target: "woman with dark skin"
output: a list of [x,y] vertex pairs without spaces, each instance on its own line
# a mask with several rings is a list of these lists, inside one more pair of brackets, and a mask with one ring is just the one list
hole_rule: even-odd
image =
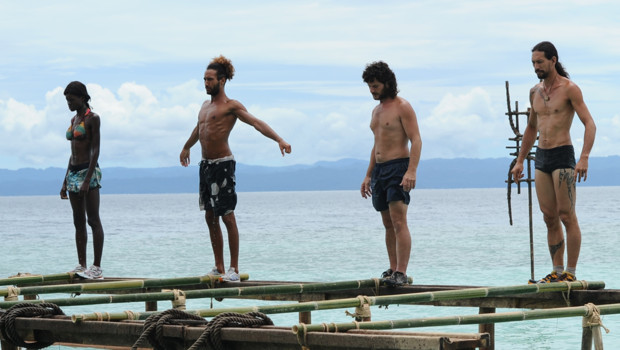
[[[83,278],[90,279],[103,279],[101,267],[101,261],[104,239],[104,234],[99,215],[100,194],[99,193],[101,174],[98,164],[98,160],[100,149],[100,117],[95,113],[91,111],[89,103],[90,97],[87,92],[86,86],[80,82],[74,81],[67,86],[64,92],[69,109],[77,113],[71,120],[71,124],[66,135],[71,144],[71,154],[65,178],[60,193],[61,199],[69,199],[72,207],[75,230],[75,238],[79,264],[72,272]],[[92,228],[94,252],[94,263],[87,269],[86,251],[88,238],[86,224]]]

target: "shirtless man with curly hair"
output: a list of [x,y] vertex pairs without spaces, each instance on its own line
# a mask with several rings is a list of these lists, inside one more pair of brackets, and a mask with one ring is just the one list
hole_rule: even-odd
[[[228,142],[229,136],[237,120],[249,124],[265,136],[277,142],[283,156],[291,151],[291,145],[282,139],[268,124],[249,113],[241,102],[231,99],[225,94],[225,85],[227,81],[232,79],[234,74],[234,68],[230,60],[222,55],[213,59],[208,66],[204,74],[204,82],[206,93],[212,97],[203,103],[198,115],[198,122],[184,146],[180,155],[181,165],[188,166],[190,162],[190,148],[200,140],[202,152],[202,160],[200,164],[200,199],[201,209],[205,211],[205,218],[210,233],[211,243],[215,259],[215,266],[208,274],[220,276],[226,281],[239,282],[238,258],[239,252],[239,236],[234,211],[237,200],[235,189],[235,161]],[[231,262],[227,272],[224,265],[222,232],[219,221],[220,216],[227,229]]]
[[366,175],[361,186],[361,195],[365,198],[371,197],[374,208],[380,213],[385,230],[385,241],[388,253],[389,267],[382,275],[385,283],[391,286],[398,286],[409,283],[406,273],[410,257],[411,237],[407,222],[407,212],[410,201],[410,191],[416,187],[417,169],[421,152],[422,142],[415,112],[408,101],[399,96],[395,74],[385,62],[378,61],[367,65],[362,77],[374,99],[380,102],[372,111],[370,127],[374,135],[374,142]]

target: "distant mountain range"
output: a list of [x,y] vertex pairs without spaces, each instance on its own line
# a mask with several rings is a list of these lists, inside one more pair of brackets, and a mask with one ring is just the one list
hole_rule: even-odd
[[[297,165],[282,167],[271,167],[237,164],[237,191],[242,192],[275,191],[347,190],[355,190],[359,189],[368,165],[368,161],[353,159],[344,159],[331,162],[323,161],[310,165]],[[457,188],[498,188],[505,187],[511,158],[474,159],[459,158],[455,159],[437,159],[421,160],[418,171],[417,189]],[[103,165],[102,194],[165,193],[195,193],[198,189],[198,166],[183,167],[139,168],[104,167]],[[37,169],[26,168],[17,170],[0,169],[0,196],[47,195],[58,194],[66,169],[58,168]],[[588,180],[579,186],[620,186],[620,156],[596,157],[590,159]]]

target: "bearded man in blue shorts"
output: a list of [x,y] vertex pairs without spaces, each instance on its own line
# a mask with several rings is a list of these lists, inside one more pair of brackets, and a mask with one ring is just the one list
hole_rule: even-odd
[[381,275],[388,286],[398,286],[408,283],[408,278],[406,273],[410,257],[411,245],[411,237],[407,222],[407,211],[410,200],[409,192],[416,186],[416,174],[422,146],[416,115],[409,102],[397,95],[398,91],[395,75],[386,62],[378,61],[367,65],[362,77],[374,99],[380,101],[372,112],[370,127],[374,135],[374,144],[371,152],[369,166],[361,187],[361,195],[365,198],[371,197],[374,208],[380,212],[385,230],[385,239],[390,267]]
[[[521,148],[515,165],[511,171],[514,180],[519,181],[523,176],[523,163],[538,136],[538,145],[535,157],[535,179],[537,196],[547,229],[547,239],[553,266],[553,271],[541,280],[530,280],[530,283],[544,283],[568,281],[576,281],[576,269],[581,243],[581,233],[575,210],[576,200],[576,182],[587,179],[588,161],[595,137],[596,127],[592,117],[584,101],[580,88],[572,81],[559,60],[557,50],[551,42],[543,41],[532,48],[532,64],[538,77],[541,81],[530,90],[530,100],[531,108],[527,125],[523,135]],[[582,150],[578,162],[575,162],[575,155],[569,131],[576,112],[585,129]],[[567,264],[564,270],[564,250],[567,250]],[[566,242],[565,244],[562,224],[566,230]]]

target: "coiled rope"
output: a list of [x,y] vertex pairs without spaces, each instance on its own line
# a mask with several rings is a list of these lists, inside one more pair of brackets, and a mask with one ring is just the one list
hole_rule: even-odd
[[208,322],[202,317],[176,309],[171,309],[160,313],[149,316],[145,321],[142,334],[134,344],[132,350],[136,349],[147,340],[155,350],[166,350],[165,340],[163,336],[163,325],[181,324],[184,320],[200,321],[206,325],[206,329],[196,341],[188,350],[207,349],[223,350],[224,348],[221,338],[221,329],[225,327],[256,327],[264,325],[273,325],[272,320],[264,314],[259,312],[251,312],[246,314],[232,313],[223,313],[218,315]]
[[142,333],[132,347],[132,350],[136,349],[147,340],[155,350],[165,350],[166,348],[163,337],[163,326],[169,324],[178,324],[172,320],[192,320],[206,322],[205,318],[176,309],[170,309],[160,313],[154,314],[150,316],[145,320]]
[[25,342],[18,333],[15,325],[17,317],[35,317],[59,315],[65,315],[63,311],[55,304],[49,303],[34,304],[28,303],[21,303],[13,306],[0,315],[0,332],[4,340],[16,346],[31,349],[41,349],[49,346],[53,344],[53,342]]
[[273,325],[272,320],[264,314],[259,312],[251,312],[243,314],[229,312],[220,314],[215,317],[207,324],[207,328],[205,330],[197,340],[188,350],[195,350],[204,348],[218,350],[223,350],[224,346],[221,337],[221,330],[225,327],[242,327],[246,328],[251,327],[257,327],[265,325]]

